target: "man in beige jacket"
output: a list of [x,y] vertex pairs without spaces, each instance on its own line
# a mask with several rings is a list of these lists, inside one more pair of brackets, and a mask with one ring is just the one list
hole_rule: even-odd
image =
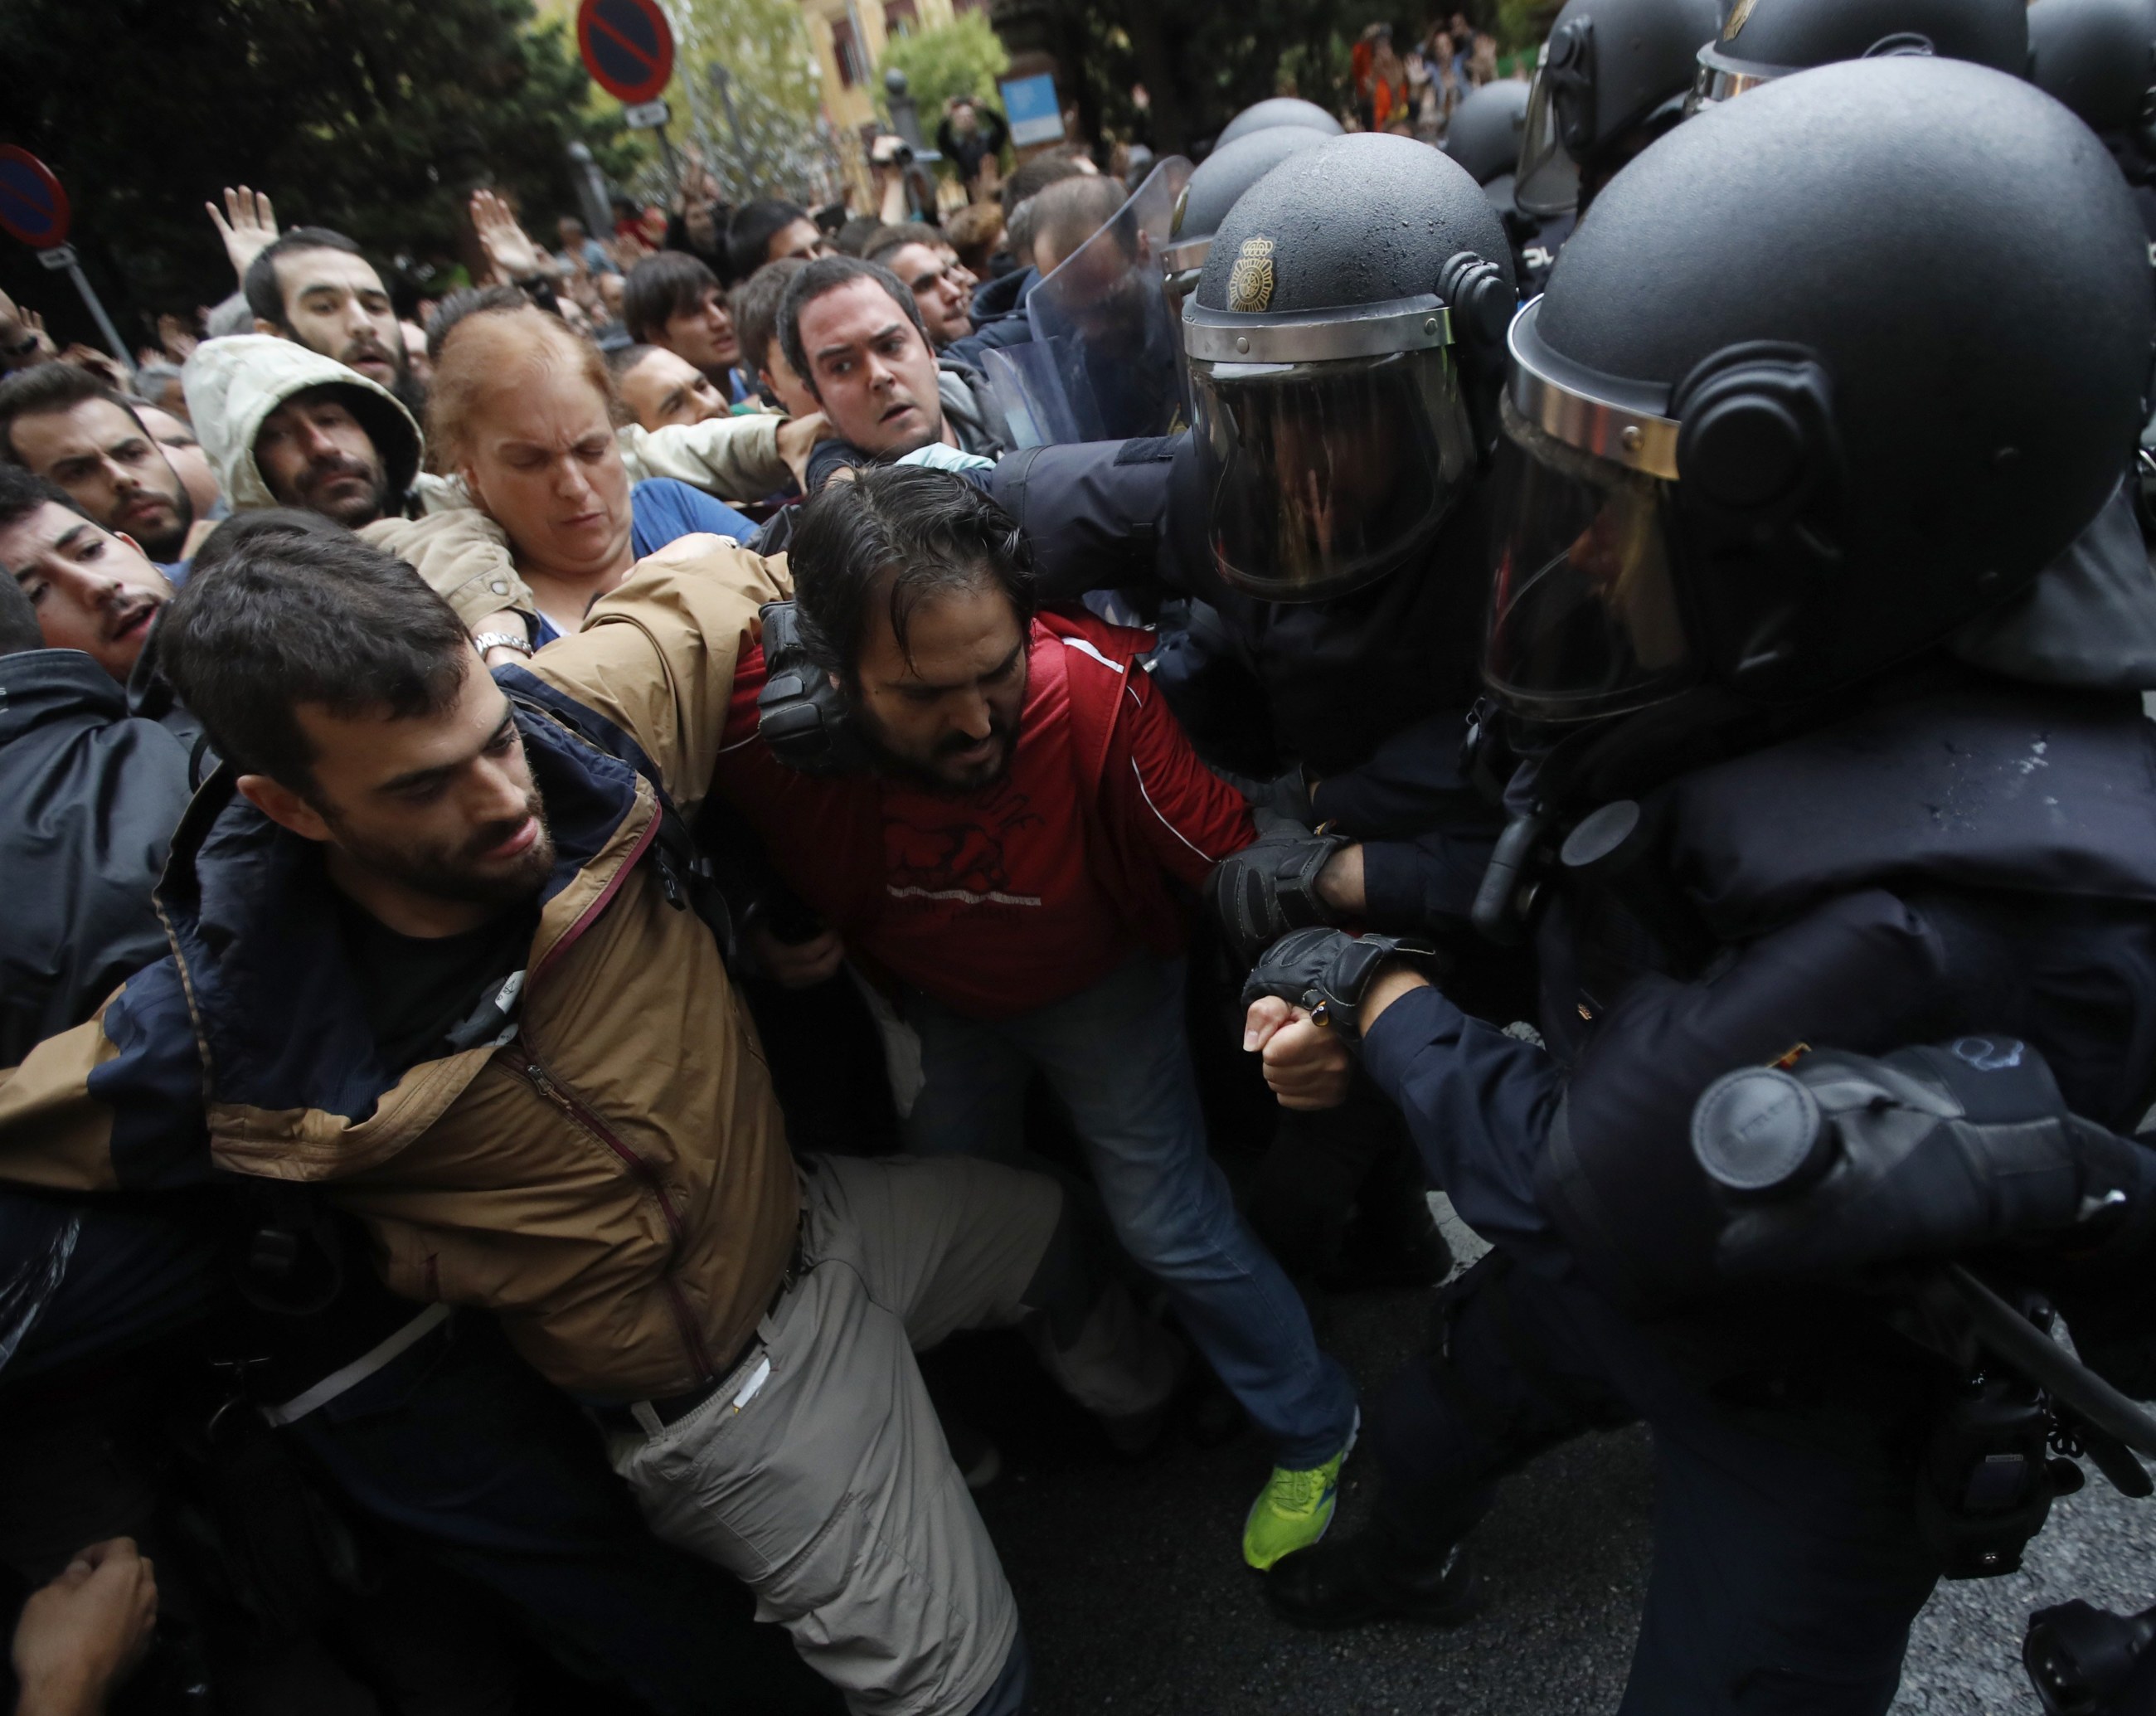
[[189,808],[157,899],[173,948],[77,1030],[44,1041],[0,1082],[0,1179],[51,1187],[158,1189],[235,1173],[312,1185],[367,1225],[387,1284],[409,1299],[485,1307],[536,1369],[598,1410],[620,1471],[657,1533],[736,1573],[862,1716],[1009,1716],[1024,1705],[1027,1667],[1010,1589],[945,1443],[911,1354],[965,1326],[1026,1322],[1058,1379],[1090,1410],[1115,1419],[1154,1410],[1173,1385],[1172,1354],[1093,1269],[1073,1211],[1054,1180],[981,1161],[792,1158],[753,1029],[731,982],[684,824],[710,787],[742,640],[762,603],[789,593],[783,568],[706,536],[656,553],[530,666],[485,671],[455,615],[403,565],[350,537],[267,533],[222,557],[175,600],[166,639],[167,670],[228,762]]

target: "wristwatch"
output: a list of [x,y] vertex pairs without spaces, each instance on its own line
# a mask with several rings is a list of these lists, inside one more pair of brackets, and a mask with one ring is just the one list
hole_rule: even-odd
[[490,631],[475,635],[472,640],[475,648],[484,659],[490,650],[495,648],[508,649],[528,659],[534,654],[527,638],[516,634],[497,631]]

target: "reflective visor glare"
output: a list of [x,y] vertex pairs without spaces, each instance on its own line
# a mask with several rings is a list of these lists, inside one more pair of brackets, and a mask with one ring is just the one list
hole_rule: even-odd
[[1561,445],[1524,424],[1508,408],[1493,482],[1500,524],[1486,674],[1493,689],[1523,712],[1547,721],[1583,719],[1628,712],[1659,700],[1693,678],[1692,663],[1669,568],[1664,518],[1665,483]]
[[1572,212],[1578,205],[1579,184],[1578,167],[1561,141],[1555,100],[1555,80],[1546,66],[1538,66],[1532,85],[1515,177],[1514,200],[1522,211],[1541,218]]
[[1235,588],[1273,599],[1312,601],[1342,593],[1392,570],[1433,536],[1456,496],[1471,455],[1471,439],[1448,352],[1441,347],[1372,358],[1301,365],[1193,365],[1198,444],[1208,483],[1211,536],[1221,575]]

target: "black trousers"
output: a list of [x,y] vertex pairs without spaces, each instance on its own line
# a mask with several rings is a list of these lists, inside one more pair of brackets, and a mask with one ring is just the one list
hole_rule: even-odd
[[1938,1564],[1917,1531],[1908,1448],[1924,1422],[1927,1395],[1914,1379],[1835,1390],[1771,1410],[1710,1394],[1671,1360],[1670,1347],[1585,1288],[1534,1276],[1493,1253],[1449,1290],[1442,1348],[1394,1377],[1370,1412],[1371,1443],[1385,1477],[1384,1526],[1407,1544],[1440,1545],[1460,1536],[1491,1507],[1497,1480],[1543,1451],[1584,1431],[1644,1418],[1655,1437],[1652,1563],[1646,1605],[1620,1716],[1877,1715],[1892,1701],[1912,1621],[1938,1578]]

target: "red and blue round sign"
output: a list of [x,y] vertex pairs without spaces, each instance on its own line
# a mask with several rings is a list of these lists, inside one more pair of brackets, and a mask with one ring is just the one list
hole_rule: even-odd
[[673,70],[674,44],[669,23],[654,0],[582,0],[576,19],[578,40],[583,61],[600,86],[627,105],[639,105],[658,98],[669,82]]
[[17,145],[0,146],[0,229],[38,249],[52,249],[65,242],[71,220],[69,198],[54,175],[36,157]]

